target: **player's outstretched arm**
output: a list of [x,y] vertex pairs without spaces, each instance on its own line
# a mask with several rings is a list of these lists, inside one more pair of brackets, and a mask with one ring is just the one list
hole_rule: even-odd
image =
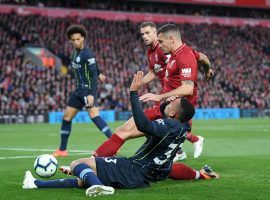
[[147,74],[143,77],[142,81],[142,85],[146,84],[153,81],[154,80],[156,76],[153,70],[149,70]]
[[172,92],[164,93],[159,95],[151,93],[147,93],[147,94],[141,96],[140,99],[140,100],[145,102],[148,101],[153,101],[158,102],[164,100],[173,96],[176,97],[181,97],[188,96],[193,94],[194,85],[194,81],[190,80],[184,80],[186,81],[182,81],[182,85],[177,88],[176,89],[171,91]]
[[132,107],[132,111],[135,123],[138,130],[144,133],[151,133],[154,129],[152,122],[146,117],[144,113],[140,102],[139,101],[138,94],[138,90],[142,84],[143,74],[143,72],[139,71],[134,75],[134,77],[130,87],[130,100]]

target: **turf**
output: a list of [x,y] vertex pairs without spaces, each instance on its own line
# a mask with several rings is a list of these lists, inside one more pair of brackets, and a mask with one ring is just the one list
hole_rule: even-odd
[[[117,190],[114,196],[102,196],[94,198],[96,199],[134,199],[138,200],[143,199],[173,199],[190,200],[198,199],[202,200],[217,199],[250,199],[255,200],[260,199],[265,200],[270,198],[270,118],[260,119],[220,120],[195,121],[193,125],[193,132],[203,136],[207,139],[206,140],[202,156],[195,161],[192,157],[193,152],[191,144],[187,142],[183,145],[188,155],[188,159],[184,162],[193,168],[198,169],[205,164],[209,164],[216,171],[222,175],[220,179],[204,181],[175,181],[169,180],[157,183],[146,189],[126,190]],[[0,172],[1,182],[0,199],[25,199],[29,200],[56,199],[87,199],[83,189],[62,189],[24,190],[21,188],[24,172],[29,169],[33,172],[33,163],[36,156],[45,153],[51,153],[50,149],[54,149],[58,146],[59,140],[59,131],[60,125],[38,124],[32,124],[30,125],[0,125]],[[71,153],[72,155],[67,158],[58,159],[59,165],[65,165],[74,159],[87,156],[89,151],[93,150],[106,139],[93,125],[85,124],[77,124],[73,126],[73,130],[68,147],[71,150],[84,150],[84,154],[78,153]],[[144,138],[140,138],[134,140],[128,141],[121,150],[120,156],[129,156],[133,154],[139,145],[143,143]],[[123,122],[117,122],[109,125],[114,129]],[[53,178],[61,178],[66,177],[58,172]],[[25,149],[34,149],[28,151]]]

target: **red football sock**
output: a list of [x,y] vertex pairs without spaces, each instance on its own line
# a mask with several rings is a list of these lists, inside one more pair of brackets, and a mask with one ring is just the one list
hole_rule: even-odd
[[196,135],[192,134],[192,132],[188,132],[187,135],[186,139],[190,141],[192,143],[197,142],[199,139],[200,138]]
[[174,163],[172,166],[172,170],[170,174],[169,173],[169,178],[176,180],[190,180],[199,179],[200,177],[200,173],[198,171],[194,170],[191,168],[182,163]]
[[116,155],[121,146],[123,145],[125,141],[118,136],[119,135],[113,134],[112,136],[101,145],[97,148],[93,155],[99,157],[110,157]]

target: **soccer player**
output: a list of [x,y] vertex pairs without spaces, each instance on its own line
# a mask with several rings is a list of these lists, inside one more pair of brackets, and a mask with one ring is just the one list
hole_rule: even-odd
[[[69,136],[71,132],[72,120],[80,110],[85,106],[87,110],[91,119],[101,132],[102,131],[106,136],[106,137],[110,138],[112,133],[110,129],[104,120],[100,117],[98,108],[96,102],[97,102],[96,97],[97,99],[98,71],[96,61],[94,54],[86,45],[87,32],[84,26],[80,25],[71,25],[66,32],[67,36],[74,48],[71,58],[71,62],[72,68],[76,81],[76,89],[70,97],[66,108],[64,114],[60,133],[61,135],[61,140],[60,147],[52,154],[55,156],[67,156],[68,154],[66,149]],[[104,81],[105,77],[101,74],[99,74],[100,80]]]
[[[163,89],[161,93],[168,92],[173,90],[179,87],[181,83],[180,81],[181,77],[176,75],[175,75],[174,79],[165,77],[166,67],[166,57],[164,53],[161,49],[158,40],[156,26],[153,22],[143,22],[140,27],[140,31],[145,44],[149,47],[147,52],[149,65],[149,72],[144,76],[143,80],[143,84],[151,82],[157,76],[161,83]],[[136,128],[133,118],[130,118],[124,125],[116,129],[115,133],[106,141],[95,151],[94,155],[102,157],[113,156],[115,155],[126,140],[145,135],[139,132]],[[194,58],[196,58],[203,64],[206,73],[206,79],[209,79],[212,74],[209,61],[207,57],[203,54],[197,52],[193,50],[188,46],[184,45],[189,52],[192,52]],[[193,143],[194,147],[194,158],[199,157],[202,151],[203,143],[203,138],[192,134],[189,132],[186,138]],[[162,116],[159,110],[159,104],[156,105],[146,110],[145,109],[145,113],[150,120],[154,120]],[[193,94],[193,90],[189,85],[184,83],[181,87],[181,91],[190,90],[178,95],[180,97],[187,96],[190,100],[190,95],[194,95],[194,98],[197,98],[197,91],[195,88]],[[192,62],[193,66],[196,70],[191,73],[197,74],[197,62],[196,59]],[[182,157],[180,152],[177,156],[177,159]],[[187,59],[184,57],[181,58],[185,61]],[[168,84],[174,87],[167,87]],[[175,85],[175,81],[179,83]],[[195,101],[191,103],[195,104]]]
[[[23,189],[47,188],[87,187],[86,196],[107,195],[114,194],[114,188],[142,188],[149,187],[150,183],[165,180],[172,169],[172,161],[180,144],[185,140],[185,134],[189,127],[188,121],[192,118],[195,112],[194,108],[190,102],[183,98],[172,100],[168,105],[164,104],[162,111],[165,118],[150,121],[145,115],[140,104],[137,91],[142,84],[143,72],[138,72],[134,76],[130,89],[130,99],[135,123],[138,130],[146,134],[147,138],[146,142],[141,146],[133,157],[127,158],[108,157],[84,158],[71,162],[71,173],[80,179],[64,179],[49,181],[45,181],[37,180],[32,176],[30,171],[26,172],[23,184]],[[199,172],[199,176],[203,179],[210,178],[218,178],[218,175],[212,171],[209,167],[205,167],[203,171]],[[66,170],[69,174],[69,169]]]

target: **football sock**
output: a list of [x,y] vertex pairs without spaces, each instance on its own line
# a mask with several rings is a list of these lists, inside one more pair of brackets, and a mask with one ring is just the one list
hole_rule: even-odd
[[38,188],[78,188],[79,186],[78,187],[78,182],[77,178],[72,178],[74,179],[61,179],[46,181],[39,180],[35,180],[34,183]]
[[91,118],[92,120],[99,130],[105,134],[107,138],[110,138],[112,134],[112,133],[106,122],[99,116],[95,116],[97,117]]
[[116,155],[121,146],[123,145],[125,141],[118,136],[119,135],[114,134],[100,146],[98,148],[94,153],[94,156],[103,157],[110,157]]
[[196,135],[192,134],[192,132],[188,132],[187,135],[186,139],[190,141],[192,143],[197,142],[199,139],[200,138]]
[[81,164],[76,165],[74,169],[73,170],[73,174],[79,178],[89,187],[93,185],[103,185],[99,179],[93,171],[88,165],[84,163],[79,163]]
[[172,165],[172,169],[170,175],[169,173],[169,178],[177,180],[188,180],[199,179],[200,177],[200,173],[198,171],[194,170],[191,168],[182,163],[175,163]]
[[68,121],[64,120],[62,122],[61,132],[60,130],[61,138],[60,148],[59,148],[61,151],[66,150],[68,139],[70,135],[71,131],[71,127],[72,121]]

